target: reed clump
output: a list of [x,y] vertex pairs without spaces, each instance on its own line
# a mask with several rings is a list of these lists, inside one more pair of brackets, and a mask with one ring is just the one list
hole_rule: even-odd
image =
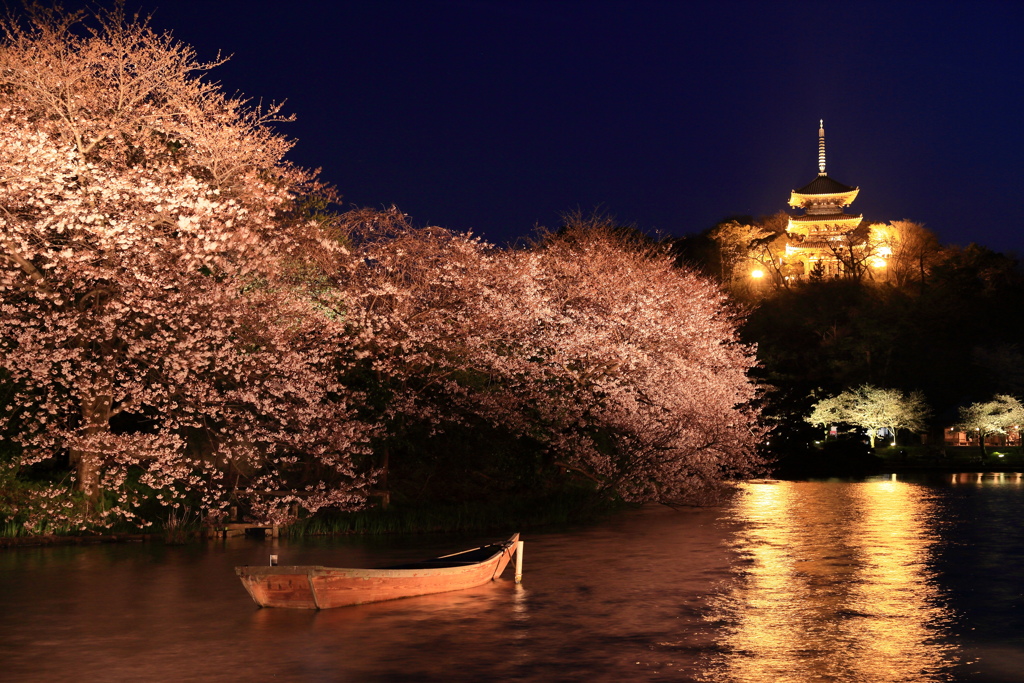
[[164,543],[170,545],[183,545],[193,540],[200,538],[202,527],[198,515],[193,515],[187,507],[180,510],[171,510],[163,524]]

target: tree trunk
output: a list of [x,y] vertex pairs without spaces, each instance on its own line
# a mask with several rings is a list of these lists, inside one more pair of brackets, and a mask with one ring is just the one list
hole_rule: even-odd
[[[98,500],[100,493],[99,474],[100,476],[101,454],[93,447],[85,449],[71,449],[70,460],[76,469],[76,477],[75,490],[84,494],[87,500],[94,503]],[[109,395],[95,395],[82,400],[82,434],[87,438],[110,431],[109,423],[112,401]]]
[[390,492],[388,486],[388,479],[390,452],[389,446],[385,443],[381,456],[381,472],[379,482],[379,487],[382,492],[382,500],[381,505],[382,509],[388,509],[390,500]]

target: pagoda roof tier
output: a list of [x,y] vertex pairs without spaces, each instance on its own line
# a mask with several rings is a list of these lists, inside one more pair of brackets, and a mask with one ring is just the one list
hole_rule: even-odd
[[787,244],[786,249],[787,253],[799,251],[826,251],[830,250],[830,244],[826,241],[806,241],[795,244]]
[[858,190],[858,188],[845,185],[831,178],[826,174],[820,173],[815,179],[803,187],[794,191],[795,194],[810,195],[821,195],[844,194],[849,192]]
[[853,215],[842,213],[836,214],[808,214],[790,217],[790,223],[799,224],[830,224],[851,223],[849,222],[860,223],[863,219],[863,215]]
[[793,207],[806,207],[814,205],[830,204],[837,207],[850,205],[855,199],[859,192],[859,188],[853,188],[850,191],[832,194],[803,194],[798,191],[792,191],[789,201],[789,205]]

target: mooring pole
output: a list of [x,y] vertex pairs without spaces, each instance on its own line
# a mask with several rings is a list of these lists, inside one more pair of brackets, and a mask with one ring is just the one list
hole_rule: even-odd
[[522,581],[523,554],[524,542],[520,540],[517,542],[516,555],[515,583],[518,584]]

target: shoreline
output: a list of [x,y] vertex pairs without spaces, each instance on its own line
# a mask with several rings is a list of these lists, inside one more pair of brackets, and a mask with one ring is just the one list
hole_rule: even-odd
[[67,545],[93,545],[124,542],[150,542],[162,539],[162,534],[138,534],[118,533],[116,534],[89,536],[61,536],[53,535],[31,536],[0,537],[0,549],[27,547],[43,547]]
[[[753,478],[753,482],[819,480],[825,478],[857,478],[890,474],[934,474],[938,475],[961,474],[992,474],[1005,473],[1019,476],[1024,474],[1024,467],[1019,466],[999,467],[1000,463],[980,463],[966,467],[956,463],[930,464],[898,463],[886,462],[875,468],[856,472],[837,470],[831,472],[824,470],[815,471],[776,473],[766,479]],[[120,543],[166,542],[165,533],[114,533],[105,535],[77,536],[63,536],[53,535],[0,537],[0,551],[21,548]],[[348,534],[379,535],[370,531],[349,531]]]

